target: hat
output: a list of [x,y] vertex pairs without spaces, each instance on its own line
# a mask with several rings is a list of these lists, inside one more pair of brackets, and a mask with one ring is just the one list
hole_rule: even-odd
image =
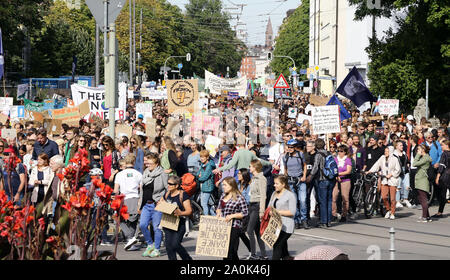
[[220,154],[221,153],[224,151],[228,151],[229,153],[230,149],[228,145],[225,145],[223,146],[219,149]]
[[289,146],[296,146],[298,143],[298,141],[294,139],[292,139],[288,141],[287,144]]
[[338,256],[345,253],[343,252],[339,249],[335,247],[331,246],[319,245],[321,246],[315,246],[304,251],[295,257],[295,260],[332,260],[336,258]]
[[138,117],[138,119],[144,119],[144,116],[141,114],[139,114]]
[[407,119],[413,121],[414,119],[415,118],[411,115],[409,115],[408,114]]

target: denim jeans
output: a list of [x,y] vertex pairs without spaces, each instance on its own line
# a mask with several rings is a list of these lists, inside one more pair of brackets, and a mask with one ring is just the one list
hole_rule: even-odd
[[177,253],[179,254],[182,260],[192,260],[192,259],[185,248],[183,247],[181,243],[184,236],[185,231],[186,233],[185,223],[180,221],[178,231],[175,231],[170,229],[164,228],[165,240],[166,248],[169,261],[170,260],[177,260]]
[[154,210],[156,206],[156,203],[148,204],[147,202],[141,211],[140,222],[140,228],[144,236],[147,245],[153,244],[153,240],[152,240],[150,232],[148,228],[150,222],[152,222],[154,233],[154,238],[155,238],[154,242],[155,248],[159,250],[161,245],[162,237],[162,232],[160,228],[159,230],[159,225],[162,217],[162,213],[158,211]]
[[322,224],[326,224],[330,222],[331,222],[332,210],[332,193],[334,185],[334,181],[331,182],[327,180],[323,180],[325,181],[318,181],[317,184],[318,195],[320,211],[320,223]]
[[396,197],[396,201],[400,201],[402,199],[408,199],[409,194],[410,182],[409,174],[405,174],[404,178],[402,180],[400,177],[399,184],[397,190]]
[[306,202],[307,194],[307,188],[306,183],[298,181],[297,185],[296,186],[292,183],[289,184],[290,190],[294,193],[297,198],[297,208],[294,219],[296,223],[300,223],[305,220],[307,220],[307,206]]
[[210,208],[209,203],[210,198],[212,194],[211,193],[207,193],[201,192],[201,205],[203,210],[203,214],[205,215],[209,215],[214,216],[217,214],[215,213],[214,213],[213,209]]

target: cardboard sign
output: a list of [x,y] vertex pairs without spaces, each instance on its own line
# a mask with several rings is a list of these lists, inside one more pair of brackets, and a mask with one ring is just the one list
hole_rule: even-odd
[[384,120],[384,117],[382,116],[372,116],[368,117],[368,120],[371,121],[377,121]]
[[180,218],[177,216],[173,215],[173,212],[179,207],[175,204],[172,204],[165,201],[161,201],[155,208],[155,210],[163,213],[162,216],[161,221],[160,223],[161,227],[167,228],[172,230],[177,231],[179,226]]
[[393,115],[397,115],[399,111],[399,100],[397,99],[381,99],[378,103],[378,110],[381,115],[386,115],[390,116]]
[[281,216],[276,209],[272,208],[273,210],[272,214],[270,217],[269,222],[266,228],[261,237],[261,239],[265,244],[271,248],[273,248],[273,246],[277,240],[281,231],[282,227],[282,223]]
[[52,111],[52,118],[61,120],[65,123],[72,123],[79,122],[80,118],[80,114],[79,109],[78,107],[70,108],[66,107],[61,109],[56,109]]
[[253,100],[254,100],[254,104],[260,106],[268,108],[273,108],[273,105],[275,104],[267,102],[266,98],[259,96],[255,96]]
[[86,100],[85,101],[81,103],[78,107],[79,107],[79,114],[80,118],[84,118],[87,114],[90,114],[89,102],[90,101]]
[[232,221],[226,222],[225,219],[213,216],[203,216],[203,214],[200,218],[199,231],[196,246],[196,250],[195,254],[204,256],[221,257],[227,257],[230,239],[231,231]]
[[4,115],[5,114],[0,114],[0,123],[4,125],[5,124],[6,124],[8,120],[8,116]]
[[1,137],[5,139],[13,139],[17,138],[17,133],[16,129],[2,129],[1,132]]
[[173,134],[171,133],[178,134],[178,130],[174,130],[176,126],[180,123],[179,119],[169,118],[168,123],[166,129],[166,136],[170,136]]
[[12,119],[16,118],[20,119],[23,119],[25,116],[25,110],[24,106],[11,106],[10,113],[11,120]]
[[44,127],[47,131],[48,134],[53,135],[59,135],[61,131],[63,121],[59,119],[44,119],[44,124],[43,122]]
[[288,118],[292,119],[296,119],[297,117],[297,108],[291,107],[290,109],[289,107],[288,114]]
[[168,109],[168,113],[171,114],[175,113],[178,114],[182,114],[186,112],[194,113],[195,109],[195,103],[198,102],[198,80],[168,80],[167,83]]
[[315,106],[323,106],[327,104],[329,100],[330,99],[326,97],[316,96],[318,95],[313,95],[311,94],[310,96],[309,103]]
[[312,113],[312,128],[315,135],[325,134],[332,133],[340,133],[340,114],[338,105],[329,105],[325,106],[313,107],[311,111]]
[[192,114],[190,133],[191,131],[191,136],[197,139],[200,139],[202,134],[201,135],[202,130],[205,131],[211,130],[215,136],[218,136],[219,134],[221,123],[221,118],[219,117],[206,115],[204,114],[194,114],[193,116]]
[[43,122],[44,118],[43,114],[42,114],[38,112],[25,110],[25,119],[32,121],[35,121],[41,123]]
[[146,136],[149,137],[153,137],[153,139],[156,135],[156,119],[151,118],[147,118],[146,121]]
[[129,138],[131,138],[132,134],[132,127],[128,125],[122,124],[120,125],[116,125],[115,130],[116,135],[120,137],[120,136],[124,135],[128,137]]

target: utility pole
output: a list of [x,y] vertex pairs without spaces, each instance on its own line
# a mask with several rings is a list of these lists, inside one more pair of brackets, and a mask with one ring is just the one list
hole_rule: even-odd
[[109,27],[109,51],[108,55],[105,60],[105,104],[107,108],[109,108],[108,112],[109,118],[109,132],[110,136],[114,139],[115,133],[115,108],[117,105],[117,82],[118,78],[117,63],[118,58],[117,53],[117,44],[115,32],[115,23],[111,23]]
[[100,57],[99,50],[100,46],[99,39],[99,26],[97,23],[95,26],[96,30],[95,37],[95,47],[96,51],[95,66],[95,84],[96,88],[99,84],[100,82]]
[[[136,75],[136,0],[133,0],[133,77],[137,76]],[[133,85],[134,83],[136,81],[133,81]]]
[[142,41],[142,27],[143,15],[143,11],[141,7],[140,12],[140,33],[139,31],[140,39],[140,43],[138,57],[138,84],[139,86],[142,82],[141,73],[141,59]]
[[129,2],[129,73],[130,85],[134,85],[133,80],[133,72],[132,47],[132,0],[127,1]]

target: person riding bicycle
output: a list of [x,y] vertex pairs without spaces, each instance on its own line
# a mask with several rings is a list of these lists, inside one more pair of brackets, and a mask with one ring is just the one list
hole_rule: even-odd
[[[401,168],[400,164],[398,160],[394,155],[394,146],[390,146],[385,149],[384,156],[381,156],[368,172],[371,173],[379,172],[381,179],[381,194],[383,201],[385,207],[388,212],[386,213],[385,218],[393,220],[395,219],[396,197],[396,193],[399,182],[399,177],[401,172]],[[390,196],[390,201],[389,203],[388,196]]]

